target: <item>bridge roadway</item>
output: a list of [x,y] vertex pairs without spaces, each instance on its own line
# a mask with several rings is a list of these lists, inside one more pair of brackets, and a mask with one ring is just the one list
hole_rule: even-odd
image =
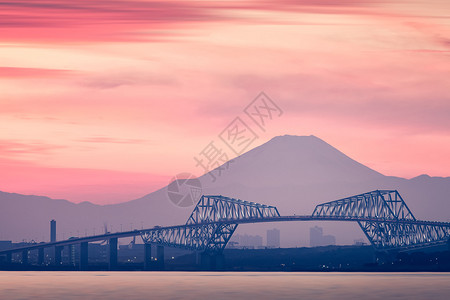
[[79,244],[79,263],[80,269],[86,269],[88,265],[88,243],[108,240],[109,265],[112,270],[117,266],[117,257],[118,239],[140,235],[145,244],[144,265],[154,265],[151,259],[151,248],[156,246],[156,259],[158,263],[164,262],[164,246],[176,247],[195,251],[205,256],[220,256],[223,250],[239,224],[270,222],[315,221],[334,221],[357,222],[372,245],[379,250],[388,250],[424,247],[447,243],[450,237],[450,223],[446,222],[422,221],[416,219],[397,190],[376,190],[373,191],[317,205],[311,215],[303,215],[281,216],[276,207],[241,200],[218,195],[203,195],[195,207],[185,224],[173,226],[156,226],[152,228],[122,232],[109,233],[84,237],[74,237],[61,241],[46,243],[38,243],[17,248],[0,251],[0,255],[6,255],[6,263],[12,263],[12,253],[22,253],[22,264],[28,264],[28,255],[30,250],[38,250],[38,264],[43,265],[45,260],[44,249],[51,247],[55,250],[53,262],[56,266],[61,264],[61,253],[64,247]]
[[31,251],[44,248],[69,246],[69,245],[102,241],[120,238],[124,238],[138,236],[153,231],[169,230],[182,228],[197,227],[202,225],[225,224],[242,224],[261,223],[299,221],[339,221],[356,222],[361,221],[383,223],[408,224],[427,225],[433,225],[442,226],[450,228],[450,222],[425,221],[417,220],[394,220],[386,218],[372,218],[350,217],[310,216],[312,215],[293,215],[289,216],[282,216],[266,217],[262,218],[258,217],[254,218],[232,219],[219,219],[219,221],[211,222],[205,222],[194,224],[188,224],[169,226],[155,226],[151,228],[120,232],[102,234],[84,237],[75,237],[60,241],[52,242],[43,242],[32,245],[5,250],[0,251],[0,255],[21,252],[25,250]]

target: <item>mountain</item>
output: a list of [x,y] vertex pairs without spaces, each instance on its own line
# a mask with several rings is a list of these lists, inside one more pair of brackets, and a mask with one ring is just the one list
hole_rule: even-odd
[[[410,179],[385,176],[352,159],[317,137],[311,136],[286,136],[275,137],[266,143],[247,152],[221,167],[220,175],[218,170],[212,171],[217,180],[213,181],[210,173],[199,177],[203,194],[219,194],[255,202],[277,206],[282,215],[295,214],[311,214],[317,204],[376,189],[398,189],[410,208],[418,219],[437,220],[447,221],[450,217],[450,178],[431,177],[424,175]],[[102,232],[106,222],[110,231],[126,230],[157,225],[181,224],[185,222],[193,207],[182,208],[173,204],[168,197],[167,188],[165,187],[139,199],[119,204],[102,206],[89,203],[74,204],[64,200],[55,200],[45,197],[0,193],[0,239],[22,240],[23,239],[48,240],[49,220],[56,219],[58,224],[58,238]],[[363,234],[355,223],[300,222],[245,225],[239,226],[238,232],[265,236],[265,230],[275,227],[280,229],[283,246],[309,245],[309,227],[316,225],[324,227],[324,234],[334,234],[340,244],[351,244],[355,238],[363,238]]]
[[230,170],[219,177],[219,184],[228,184],[240,182],[253,186],[268,185],[272,186],[304,184],[326,184],[330,182],[352,182],[364,180],[380,179],[383,175],[355,161],[322,140],[314,136],[296,136],[286,135],[275,137],[263,145],[252,150],[234,159],[229,166]]

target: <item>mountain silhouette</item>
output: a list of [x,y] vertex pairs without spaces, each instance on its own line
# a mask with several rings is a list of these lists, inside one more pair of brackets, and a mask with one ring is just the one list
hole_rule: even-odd
[[256,186],[263,185],[275,186],[291,184],[325,184],[329,182],[352,182],[364,180],[380,179],[383,175],[355,161],[322,140],[314,136],[296,136],[286,135],[275,137],[266,143],[247,152],[233,160],[229,167],[230,171],[223,172],[218,179],[218,183],[243,183]]

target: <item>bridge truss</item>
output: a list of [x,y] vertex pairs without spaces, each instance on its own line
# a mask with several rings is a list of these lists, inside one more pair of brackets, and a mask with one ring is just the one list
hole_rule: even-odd
[[210,253],[218,253],[222,252],[238,225],[237,221],[243,221],[258,220],[266,218],[281,217],[276,207],[241,200],[222,196],[207,196],[203,195],[200,199],[187,221],[185,225],[173,227],[159,228],[142,232],[141,236],[144,242],[148,244],[157,244]]
[[[344,221],[357,222],[374,248],[385,250],[394,249],[403,249],[432,246],[449,242],[450,234],[450,223],[417,220],[400,195],[396,190],[378,190],[317,205],[312,214],[305,216],[280,216],[276,207],[220,196],[202,196],[184,225],[163,227],[157,226],[153,228],[124,232],[108,233],[100,235],[76,238],[54,242],[37,244],[13,249],[1,250],[0,255],[6,255],[10,261],[12,253],[21,252],[25,262],[29,251],[38,250],[43,262],[44,248],[55,247],[55,252],[63,247],[78,244],[86,249],[89,242],[106,240],[115,241],[109,245],[117,245],[117,238],[131,237],[140,235],[146,244],[152,244],[175,247],[211,254],[221,253],[227,244],[239,224],[251,223],[291,221]],[[87,259],[86,250],[83,258]]]
[[345,198],[338,200],[317,205],[312,215],[314,218],[340,221],[348,219],[356,221],[359,225],[372,245],[378,249],[423,247],[447,242],[450,235],[450,223],[419,221],[418,222],[400,195],[397,190],[378,190]]

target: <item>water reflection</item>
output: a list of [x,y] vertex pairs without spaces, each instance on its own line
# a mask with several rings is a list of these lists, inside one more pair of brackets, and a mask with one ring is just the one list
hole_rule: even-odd
[[245,273],[221,272],[0,272],[0,299],[162,299],[325,299],[355,299],[359,298],[370,299],[450,299],[450,273],[289,273],[251,272]]

